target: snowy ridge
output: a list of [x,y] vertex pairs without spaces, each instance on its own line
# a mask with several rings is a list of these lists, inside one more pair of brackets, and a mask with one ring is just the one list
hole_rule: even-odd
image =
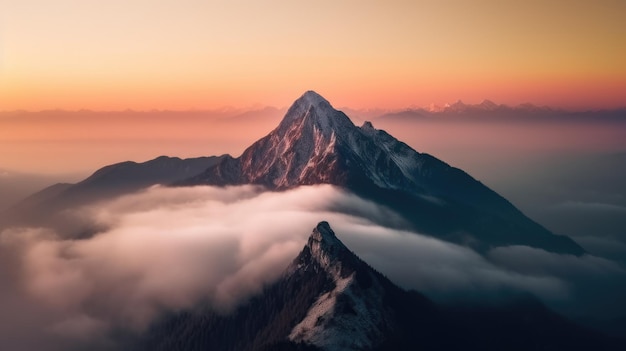
[[[420,168],[419,153],[387,134],[374,128],[370,122],[366,122],[361,128],[355,126],[345,114],[334,109],[328,101],[313,91],[308,91],[294,102],[277,128],[248,148],[239,159],[232,159],[239,164],[235,167],[226,162],[199,176],[197,183],[215,182],[229,184],[252,183],[261,184],[278,189],[284,189],[300,185],[325,183],[342,185],[350,174],[363,174],[376,186],[389,189],[413,189],[416,181],[416,173]],[[240,169],[240,174],[232,174],[226,171],[227,166]]]
[[[314,230],[305,249],[310,250],[311,257],[333,281],[334,288],[320,295],[310,308],[305,318],[294,327],[289,336],[289,340],[297,342],[303,342],[315,345],[325,350],[356,350],[371,349],[383,340],[384,331],[389,323],[383,304],[384,289],[370,272],[366,272],[373,283],[364,289],[359,283],[356,270],[348,274],[344,266],[355,263],[362,264],[336,237],[327,222],[321,222]],[[306,267],[299,266],[291,269],[306,269]]]
[[[417,184],[419,181],[416,176],[418,174],[423,163],[419,159],[417,152],[389,135],[383,131],[380,131],[374,128],[371,122],[365,122],[361,128],[361,131],[369,136],[383,152],[385,156],[390,158],[393,162],[401,171],[404,176]],[[386,184],[387,187],[391,188],[395,188],[395,184]],[[371,162],[375,160],[367,160]]]

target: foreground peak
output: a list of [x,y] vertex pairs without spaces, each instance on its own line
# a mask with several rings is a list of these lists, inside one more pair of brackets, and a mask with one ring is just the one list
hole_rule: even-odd
[[336,238],[335,234],[327,221],[320,221],[314,229],[312,234],[311,237],[315,239],[314,240],[318,241],[327,240],[336,240]]
[[336,236],[334,232],[331,228],[328,222],[322,221],[317,224],[312,233],[309,239],[309,243],[319,243],[326,247],[339,246],[343,246],[343,245]]
[[327,265],[332,261],[338,258],[339,253],[343,251],[348,251],[344,244],[337,238],[334,232],[327,221],[321,221],[314,229],[309,238],[307,245],[314,257],[317,257],[320,262]]

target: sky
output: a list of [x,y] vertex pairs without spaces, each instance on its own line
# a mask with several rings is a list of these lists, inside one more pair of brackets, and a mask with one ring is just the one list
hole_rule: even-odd
[[[225,154],[239,156],[246,147],[276,127],[287,107],[306,90],[315,90],[340,109],[398,109],[457,101],[476,104],[486,98],[509,106],[529,102],[574,110],[626,108],[626,0],[570,1],[445,0],[421,1],[321,0],[317,1],[87,0],[0,0],[0,194],[26,178],[18,172],[51,174],[75,182],[103,166],[127,160],[146,161],[161,155],[192,157]],[[624,122],[570,123],[561,119],[547,123],[393,123],[374,120],[374,126],[388,131],[420,152],[426,152],[466,171],[538,218],[556,233],[570,234],[572,223],[610,223],[596,233],[580,225],[575,237],[606,257],[626,260],[626,243],[623,216],[626,204],[623,180],[626,142]],[[50,268],[60,267],[71,277],[86,276],[94,279],[53,286],[58,301],[41,301],[63,311],[47,310],[43,317],[57,322],[68,310],[80,320],[83,306],[92,299],[90,284],[117,287],[132,271],[121,270],[112,280],[98,280],[99,262],[75,265],[62,255],[64,247],[105,262],[123,232],[131,229],[143,239],[134,227],[114,226],[101,241],[68,242],[49,233],[37,231],[23,236],[26,242],[11,242],[11,233],[0,235],[0,252],[42,250],[49,261],[10,262],[37,269],[33,278],[35,298],[45,296]],[[546,279],[575,288],[598,285],[588,283],[605,262],[569,262],[518,249],[490,253],[498,269],[458,248],[430,242],[418,242],[441,254],[425,258],[452,258],[459,269],[477,267],[500,272],[506,284],[510,272],[527,277],[538,273],[516,260],[531,254],[535,261],[547,260],[555,273],[563,266],[581,267],[582,276],[564,277],[547,271]],[[145,200],[161,194],[165,201],[144,201],[156,207],[132,210],[127,218],[111,204],[112,219],[150,220],[154,213],[176,225],[216,207],[209,202],[188,211],[167,207],[160,213],[162,204],[178,204],[179,194],[153,188],[152,193],[136,195]],[[190,279],[189,296],[164,296],[167,306],[180,307],[195,297],[197,280]],[[180,245],[173,261],[187,264],[187,251],[199,244],[192,235]],[[566,155],[582,163],[571,171],[552,161]],[[38,190],[49,178],[33,178],[31,189],[12,196],[18,198]],[[295,199],[344,197],[327,188],[323,196],[298,195]],[[248,213],[269,207],[254,194]],[[0,291],[0,302],[17,309],[21,304],[11,305],[10,291]],[[29,312],[19,316],[40,316],[39,304],[27,305]],[[128,257],[146,248],[129,241]],[[273,202],[289,209],[294,203],[278,196]],[[152,296],[161,296],[158,283],[155,290],[133,287]],[[14,266],[0,264],[0,280],[9,277],[2,271]],[[274,228],[259,225],[247,233],[258,239],[256,228]],[[67,302],[68,292],[80,294],[80,298]],[[612,300],[590,295],[598,303]],[[595,292],[624,291],[607,287]],[[218,212],[213,213],[216,219],[229,220]],[[356,125],[364,121],[349,113]],[[264,223],[273,223],[276,217],[267,216]],[[143,270],[142,260],[132,269]],[[2,261],[16,258],[0,254]],[[321,217],[310,217],[311,226]],[[399,248],[407,242],[398,239]]]
[[618,0],[580,1],[509,1],[491,0],[469,1],[286,1],[114,0],[106,1],[84,0],[0,0],[0,111],[65,109],[70,110],[171,110],[212,109],[227,106],[243,108],[260,104],[283,107],[306,90],[315,89],[336,105],[357,108],[399,108],[460,100],[475,104],[486,98],[505,104],[531,103],[577,109],[623,107],[626,103],[626,21],[626,2]]

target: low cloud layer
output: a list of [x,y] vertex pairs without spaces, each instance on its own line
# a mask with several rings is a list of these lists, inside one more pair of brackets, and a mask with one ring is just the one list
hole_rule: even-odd
[[395,230],[378,226],[372,226],[366,223],[339,223],[336,230],[344,235],[341,239],[364,260],[387,276],[393,281],[407,289],[418,290],[436,298],[464,298],[492,296],[513,291],[525,291],[546,299],[562,299],[569,294],[567,284],[562,280],[549,276],[526,275],[500,268],[470,249],[411,232]]
[[626,316],[626,306],[623,302],[626,295],[626,270],[623,265],[611,260],[590,255],[576,256],[551,253],[538,249],[522,246],[513,246],[493,249],[488,255],[489,259],[503,269],[519,272],[521,274],[539,277],[548,277],[557,278],[567,283],[570,287],[571,295],[566,299],[549,301],[552,307],[567,314],[602,319],[619,319]]
[[[253,185],[227,188],[204,187],[180,188],[155,187],[102,204],[76,210],[78,216],[104,229],[91,238],[76,240],[64,239],[64,235],[45,228],[13,228],[0,233],[0,282],[5,289],[0,294],[0,306],[3,311],[14,311],[20,315],[6,314],[0,317],[0,345],[15,348],[64,349],[98,341],[103,348],[109,347],[106,335],[117,328],[140,331],[163,312],[190,308],[199,303],[206,303],[222,313],[226,313],[276,279],[302,248],[314,225],[322,220],[328,220],[341,240],[367,262],[405,288],[416,289],[435,297],[468,294],[487,297],[502,291],[523,291],[532,293],[548,301],[571,300],[581,279],[567,274],[571,265],[578,270],[590,269],[590,274],[622,275],[620,266],[603,259],[553,255],[524,247],[493,250],[487,259],[466,248],[402,230],[407,224],[390,210],[330,186],[305,187],[285,192],[265,192]],[[543,263],[527,263],[524,257]]]

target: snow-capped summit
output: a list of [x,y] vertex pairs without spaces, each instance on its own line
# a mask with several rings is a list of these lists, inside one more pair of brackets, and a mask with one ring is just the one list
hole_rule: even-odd
[[457,112],[463,112],[467,107],[467,105],[460,100],[457,100],[457,101],[451,104],[450,103],[446,103],[444,106],[444,110],[446,111]]
[[[245,150],[240,158],[226,160],[214,168],[210,168],[203,174],[190,180],[188,184],[236,184],[249,183],[258,184],[277,189],[284,189],[300,185],[325,183],[334,184],[344,184],[346,176],[345,158],[341,150],[354,147],[354,140],[363,137],[360,131],[343,112],[335,110],[328,101],[313,91],[308,91],[295,101],[289,109],[277,128]],[[352,153],[360,154],[363,152],[353,149]]]
[[279,125],[277,129],[281,134],[290,129],[296,125],[302,125],[306,124],[310,127],[314,127],[325,136],[328,137],[337,129],[348,128],[355,127],[346,115],[335,110],[327,100],[320,95],[313,91],[307,91],[299,98],[294,102]]
[[298,101],[302,100],[314,105],[317,105],[322,103],[326,104],[330,103],[322,96],[316,92],[312,90],[307,90],[298,100]]
[[426,109],[427,111],[432,112],[440,112],[444,110],[444,107],[441,106],[434,103],[431,103]]
[[[457,243],[468,244],[479,250],[486,250],[493,246],[523,244],[553,251],[580,254],[583,249],[568,238],[556,236],[526,217],[506,200],[461,170],[453,167],[427,154],[418,152],[384,131],[377,129],[367,121],[360,127],[355,126],[346,114],[333,108],[328,101],[313,91],[308,91],[294,102],[276,129],[250,146],[237,158],[227,157],[198,175],[179,183],[179,185],[223,185],[258,184],[273,190],[282,190],[304,185],[327,184],[335,185],[387,206],[398,212],[413,225],[413,229]],[[468,106],[459,101],[449,107],[459,109]]]
[[422,161],[413,159],[418,153],[381,130],[376,129],[368,121],[359,128],[342,112],[334,109],[328,101],[313,91],[308,91],[294,102],[277,128],[245,150],[239,159],[225,159],[220,164],[189,180],[186,184],[215,184],[219,185],[248,183],[259,184],[276,189],[283,189],[301,185],[320,184],[348,185],[365,182],[378,187],[392,189],[415,187],[415,176]]

